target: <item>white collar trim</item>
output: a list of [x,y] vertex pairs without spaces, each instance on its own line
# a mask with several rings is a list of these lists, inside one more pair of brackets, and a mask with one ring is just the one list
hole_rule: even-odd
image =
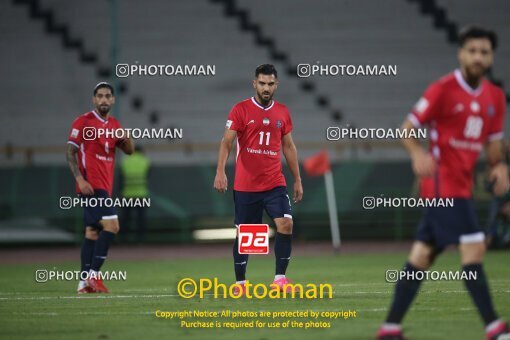
[[104,119],[94,110],[92,111],[93,113],[96,117],[96,118],[100,120],[101,122],[106,123],[109,121]]
[[459,68],[454,71],[454,75],[459,85],[467,92],[471,95],[476,96],[480,95],[483,89],[483,83],[482,83],[477,87],[479,88],[474,89],[467,83],[463,77],[462,73]]
[[273,99],[270,105],[266,107],[265,107],[261,105],[256,101],[254,97],[251,97],[252,102],[257,106],[262,109],[266,111],[267,111],[273,107],[275,101]]

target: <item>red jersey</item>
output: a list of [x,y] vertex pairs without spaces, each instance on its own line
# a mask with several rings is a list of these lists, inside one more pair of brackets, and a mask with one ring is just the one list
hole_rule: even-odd
[[430,152],[437,161],[438,169],[434,177],[421,178],[420,187],[421,196],[425,198],[439,197],[446,198],[471,198],[474,168],[480,152],[486,142],[503,138],[504,118],[506,107],[504,91],[484,79],[477,89],[472,89],[465,81],[460,70],[456,70],[429,86],[422,98],[418,101],[409,117],[414,126],[418,127],[425,124],[429,126],[429,138]]
[[[115,150],[118,143],[122,141],[111,134],[97,133],[101,129],[111,131],[122,128],[120,124],[115,118],[110,116],[106,120],[93,110],[80,116],[73,122],[68,142],[79,148],[78,159],[79,169],[83,176],[91,185],[95,189],[102,189],[108,191],[111,197],[113,187],[114,169]],[[80,193],[78,185],[76,185],[77,192]]]
[[292,123],[288,109],[283,105],[273,100],[269,106],[263,107],[252,97],[237,104],[233,107],[228,117],[226,128],[237,132],[237,148],[234,190],[238,191],[257,192],[270,190],[278,186],[287,186],[282,172],[281,153],[282,137],[292,131]]

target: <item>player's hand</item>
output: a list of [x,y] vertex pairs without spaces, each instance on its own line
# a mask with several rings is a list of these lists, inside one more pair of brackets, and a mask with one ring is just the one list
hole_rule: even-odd
[[80,176],[76,180],[81,193],[82,193],[85,195],[92,195],[94,194],[94,190],[90,183]]
[[228,183],[226,174],[224,173],[226,172],[222,172],[216,174],[214,182],[214,187],[217,191],[221,193],[225,193],[227,191],[227,187]]
[[502,196],[507,193],[510,189],[510,182],[508,173],[508,169],[507,165],[501,162],[491,168],[489,176],[489,180],[494,184],[493,188],[493,192],[495,196]]
[[420,150],[420,151],[413,155],[412,156],[412,165],[414,173],[419,177],[429,177],[433,176],[436,170],[437,166],[436,162],[432,155],[424,150]]
[[119,138],[119,140],[125,140],[132,137],[129,130],[122,128],[117,128],[115,132],[115,135],[123,138]]
[[120,137],[122,137],[117,139],[116,144],[119,148],[123,145],[130,136],[128,134],[127,130],[126,130],[122,128],[117,128],[115,131],[115,135]]
[[293,193],[293,202],[296,203],[300,202],[302,200],[303,196],[303,189],[302,185],[301,180],[298,180],[294,182]]

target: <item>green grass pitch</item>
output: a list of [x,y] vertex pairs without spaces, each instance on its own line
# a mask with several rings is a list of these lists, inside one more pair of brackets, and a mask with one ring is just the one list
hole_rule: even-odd
[[[103,270],[126,270],[127,280],[107,283],[112,294],[75,295],[76,282],[54,281],[43,283],[35,283],[35,269],[76,270],[77,263],[50,263],[43,265],[0,265],[0,339],[61,339],[262,339],[373,339],[377,328],[386,315],[394,285],[385,282],[385,270],[400,268],[407,256],[403,253],[389,254],[349,254],[337,256],[294,257],[289,268],[289,276],[295,283],[331,283],[334,288],[333,299],[312,300],[300,299],[275,300],[215,299],[209,295],[204,298],[184,299],[176,296],[177,281],[184,277],[209,278],[217,277],[223,283],[231,283],[233,278],[233,266],[230,258],[219,259],[148,261],[108,261]],[[480,339],[484,337],[482,323],[461,281],[427,281],[424,285],[404,323],[405,335],[414,339]],[[201,329],[185,329],[180,327],[180,321],[156,318],[155,311],[207,310],[212,311],[230,310],[235,311],[292,311],[308,309],[318,311],[357,310],[357,318],[332,320],[329,329]],[[490,280],[492,295],[498,312],[506,319],[510,319],[510,254],[501,252],[487,254],[485,265]],[[270,283],[274,269],[273,256],[251,256],[247,275],[253,283]],[[433,270],[456,270],[460,268],[458,255],[453,251],[440,256]]]

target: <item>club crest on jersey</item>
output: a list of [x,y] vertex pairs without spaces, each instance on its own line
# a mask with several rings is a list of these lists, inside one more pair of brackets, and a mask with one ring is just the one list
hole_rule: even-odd
[[270,120],[268,118],[264,118],[263,121],[263,125],[267,126],[268,125],[270,124]]
[[276,125],[277,129],[280,129],[282,126],[282,122],[279,120],[277,120]]
[[488,111],[487,111],[489,116],[493,116],[495,114],[495,110],[493,105],[491,103],[488,107]]
[[459,103],[455,105],[454,109],[454,113],[458,113],[463,111],[464,109],[464,105],[461,103]]
[[472,101],[470,105],[471,111],[475,113],[479,112],[480,110],[480,104],[476,101]]

